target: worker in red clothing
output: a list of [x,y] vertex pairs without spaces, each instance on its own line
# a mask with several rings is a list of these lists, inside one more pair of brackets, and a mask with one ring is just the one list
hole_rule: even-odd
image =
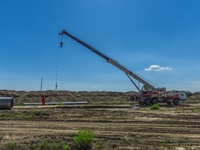
[[42,105],[46,105],[45,104],[46,97],[44,95],[42,98]]

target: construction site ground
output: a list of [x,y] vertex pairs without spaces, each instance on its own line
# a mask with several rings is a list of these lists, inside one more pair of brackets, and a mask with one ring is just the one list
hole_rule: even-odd
[[197,103],[182,103],[178,106],[169,106],[166,104],[161,104],[159,110],[151,110],[149,106],[143,106],[139,108],[130,108],[131,105],[139,105],[135,102],[130,105],[92,105],[92,104],[80,106],[16,106],[11,110],[0,110],[0,145],[1,149],[7,149],[6,145],[10,142],[15,142],[18,144],[17,149],[39,149],[42,142],[46,140],[50,143],[55,143],[66,144],[72,147],[73,143],[73,137],[77,135],[80,130],[89,130],[94,132],[95,136],[93,143],[93,149],[110,150],[156,149],[200,149],[200,103],[196,102]]

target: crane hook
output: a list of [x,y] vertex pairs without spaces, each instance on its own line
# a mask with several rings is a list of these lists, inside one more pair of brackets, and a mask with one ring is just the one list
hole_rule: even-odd
[[60,43],[60,47],[62,48],[63,44],[62,40]]

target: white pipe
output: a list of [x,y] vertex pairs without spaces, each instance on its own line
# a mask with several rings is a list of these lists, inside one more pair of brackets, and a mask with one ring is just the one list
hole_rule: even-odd
[[[87,101],[83,101],[81,102],[45,102],[45,105],[60,105],[58,104],[67,105],[77,105],[84,104],[88,104],[88,102]],[[39,102],[37,103],[23,103],[23,105],[28,106],[34,106],[41,105],[43,104]]]

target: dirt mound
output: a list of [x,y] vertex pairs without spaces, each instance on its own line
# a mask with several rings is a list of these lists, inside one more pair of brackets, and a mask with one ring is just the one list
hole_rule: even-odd
[[[13,97],[14,99],[14,104],[17,105],[22,105],[23,103],[32,102],[41,102],[41,97],[44,96],[47,98],[46,101],[53,102],[60,102],[83,101],[87,101],[91,103],[107,103],[111,102],[112,103],[117,103],[126,102],[129,97],[133,95],[138,95],[138,93],[136,92],[131,91],[129,92],[122,92],[102,91],[91,91],[93,92],[83,91],[78,92],[72,91],[54,91],[50,90],[44,91],[28,91],[30,92],[24,91],[4,90],[0,90],[0,96],[5,97]],[[105,101],[106,98],[106,102]]]
[[[41,102],[41,97],[44,96],[48,99],[45,100],[48,102],[71,102],[84,101],[88,101],[89,103],[102,104],[129,104],[130,102],[130,97],[134,95],[139,95],[139,93],[137,92],[132,91],[126,92],[103,91],[90,91],[92,92],[86,91],[81,91],[77,92],[73,91],[64,91],[66,90],[60,91],[55,91],[51,90],[43,91],[23,91],[5,90],[0,90],[0,96],[5,97],[10,97],[10,96],[14,98],[14,105],[23,105],[23,103],[36,102]],[[200,92],[196,92],[194,93],[190,93],[188,96],[188,102],[199,102],[200,98]]]

